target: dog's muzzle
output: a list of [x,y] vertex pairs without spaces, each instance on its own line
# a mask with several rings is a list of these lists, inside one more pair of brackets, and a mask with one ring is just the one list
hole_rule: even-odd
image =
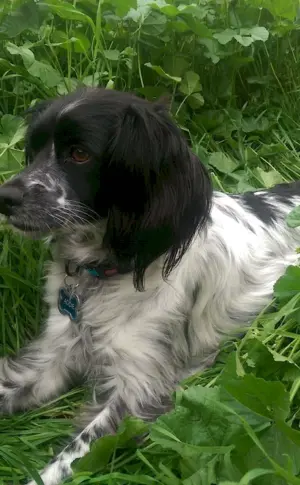
[[7,185],[0,186],[0,213],[8,217],[12,215],[14,211],[14,209],[22,204],[23,196],[23,191],[15,187],[14,187]]

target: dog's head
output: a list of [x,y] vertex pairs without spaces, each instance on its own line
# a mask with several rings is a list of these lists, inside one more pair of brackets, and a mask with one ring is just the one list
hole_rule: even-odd
[[198,159],[190,150],[185,139],[168,115],[166,107],[158,103],[150,103],[131,94],[101,89],[85,89],[64,97],[45,103],[33,110],[26,138],[26,168],[19,174],[0,188],[0,210],[12,225],[28,232],[47,232],[64,227],[76,232],[76,225],[95,223],[95,218],[106,222],[106,233],[102,244],[119,259],[131,260],[134,265],[135,286],[142,288],[145,269],[161,255],[166,254],[164,275],[168,274],[184,254],[195,233],[205,222],[209,213],[211,194],[211,184],[206,171]]

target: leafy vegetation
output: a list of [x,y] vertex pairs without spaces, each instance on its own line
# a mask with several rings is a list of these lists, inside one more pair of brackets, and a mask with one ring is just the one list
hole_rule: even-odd
[[[300,178],[299,70],[299,5],[297,0],[177,0],[80,0],[71,2],[56,0],[37,1],[14,0],[0,4],[0,175],[3,180],[21,169],[23,162],[24,110],[38,100],[69,92],[82,85],[131,90],[150,99],[168,94],[172,114],[190,139],[195,151],[209,168],[216,187],[231,192],[260,187],[269,187],[275,183]],[[74,464],[75,475],[68,483],[123,485],[132,483],[150,485],[269,485],[300,484],[300,371],[300,268],[292,265],[275,285],[274,299],[240,340],[225,342],[214,366],[184,382],[174,397],[175,409],[149,427],[149,435],[138,447],[133,437],[147,429],[146,425],[133,418],[125,421],[115,437],[109,436],[97,441],[88,455]],[[0,354],[12,354],[37,333],[44,316],[40,284],[47,252],[40,243],[25,241],[6,228],[1,232],[0,273]],[[37,472],[55,453],[72,430],[71,419],[83,400],[83,391],[78,389],[39,409],[0,420],[0,484],[19,484],[27,475],[37,477]],[[286,222],[293,228],[300,224],[300,211],[296,208]]]

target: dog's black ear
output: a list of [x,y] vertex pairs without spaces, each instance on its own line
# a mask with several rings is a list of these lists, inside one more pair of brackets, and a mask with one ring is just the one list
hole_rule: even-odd
[[108,171],[106,179],[111,195],[107,194],[110,204],[107,232],[105,239],[106,244],[120,259],[132,260],[134,264],[134,281],[136,289],[143,290],[144,274],[148,266],[161,255],[165,254],[163,276],[167,277],[183,256],[196,232],[206,221],[209,214],[212,190],[208,173],[200,161],[190,150],[180,130],[171,120],[164,105],[139,100],[127,109],[115,130],[108,151],[109,158]]

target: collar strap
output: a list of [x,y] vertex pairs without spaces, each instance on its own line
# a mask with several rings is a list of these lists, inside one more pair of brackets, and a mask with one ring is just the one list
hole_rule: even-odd
[[[75,272],[77,275],[81,268],[86,270],[91,275],[99,279],[106,279],[114,276],[119,275],[130,273],[133,271],[133,263],[121,263],[117,264],[113,262],[108,258],[103,260],[100,264],[92,264],[77,266]],[[70,263],[69,260],[66,264],[66,275],[70,276],[74,275],[74,271],[72,274],[69,269]]]

